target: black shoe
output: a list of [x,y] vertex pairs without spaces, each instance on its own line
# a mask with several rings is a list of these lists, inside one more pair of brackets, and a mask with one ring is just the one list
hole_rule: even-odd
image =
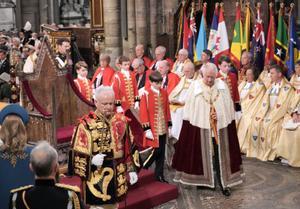
[[210,190],[215,191],[215,188],[212,188],[204,186],[197,186],[197,190]]
[[226,187],[223,189],[222,188],[222,192],[224,196],[230,196],[231,195],[231,191],[230,188]]
[[163,178],[165,177],[159,176],[155,179],[158,181],[164,183],[168,183],[168,181],[167,181]]

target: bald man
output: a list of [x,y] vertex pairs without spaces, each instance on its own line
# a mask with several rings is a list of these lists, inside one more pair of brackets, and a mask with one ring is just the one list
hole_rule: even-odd
[[159,61],[166,60],[168,61],[170,69],[172,69],[174,63],[171,59],[166,57],[166,53],[167,51],[165,47],[163,46],[158,46],[157,48],[156,46],[155,53],[155,60],[153,60],[151,64],[149,69],[151,69],[153,71],[157,70],[158,66],[159,65],[157,65]]
[[178,53],[178,57],[174,64],[171,72],[175,73],[176,74],[181,77],[185,76],[184,75],[183,70],[183,66],[187,63],[192,61],[188,58],[188,51],[185,49],[180,49]]
[[135,49],[136,57],[137,58],[139,58],[143,60],[144,64],[147,68],[151,68],[150,67],[152,60],[144,54],[144,45],[140,44],[138,44]]

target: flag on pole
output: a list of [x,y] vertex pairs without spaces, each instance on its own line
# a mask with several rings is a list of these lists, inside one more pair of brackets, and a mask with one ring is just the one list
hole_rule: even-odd
[[279,65],[284,66],[286,59],[287,52],[288,38],[288,32],[286,23],[284,21],[284,3],[281,3],[280,6],[281,7],[278,16],[278,27],[276,37],[275,46],[274,57]]
[[236,16],[234,29],[234,33],[232,42],[230,50],[230,57],[234,64],[236,68],[240,69],[240,60],[242,52],[243,40],[242,26],[241,17],[241,7],[239,3],[240,2],[236,2]]
[[189,53],[189,57],[193,62],[194,57],[195,41],[195,36],[196,32],[197,32],[195,19],[194,14],[194,2],[192,2],[191,15],[190,13],[189,25],[188,42],[188,47],[187,49]]
[[251,20],[251,14],[249,2],[247,2],[246,5],[246,11],[244,29],[243,38],[243,42],[242,49],[248,51],[249,51],[250,40],[250,36]]
[[265,60],[265,65],[268,65],[270,61],[274,59],[274,55],[275,41],[276,33],[275,22],[273,8],[273,3],[270,3],[269,6],[270,7],[269,10],[270,15],[269,20],[268,32],[267,37],[266,47]]
[[184,11],[183,16],[183,47],[184,49],[188,49],[188,43],[189,29],[189,25],[188,20],[186,16],[186,14]]
[[229,55],[229,44],[227,31],[224,16],[224,12],[223,3],[220,3],[220,11],[218,23],[218,28],[216,38],[216,53],[214,61],[216,65],[217,64],[218,58],[223,55]]
[[265,38],[264,31],[263,22],[261,18],[261,2],[257,3],[257,16],[254,31],[253,33],[252,46],[253,44],[252,49],[254,60],[254,65],[259,72],[259,73],[263,70],[264,66],[264,62],[265,44]]
[[179,15],[178,23],[177,34],[177,46],[176,55],[180,49],[183,48],[183,34],[184,18],[184,13],[185,3],[186,2],[182,1],[180,10]]
[[293,10],[294,5],[292,2],[291,7],[289,22],[289,38],[288,53],[287,68],[288,68],[287,73],[286,75],[289,80],[295,71],[295,61],[297,61],[299,53],[300,48],[300,44],[298,38],[297,39],[296,29],[295,18]]
[[207,45],[206,28],[206,15],[207,3],[204,3],[203,8],[202,16],[200,25],[199,30],[196,47],[195,51],[194,62],[200,61],[201,59],[201,55],[204,49],[207,49]]
[[209,36],[208,44],[207,49],[209,49],[212,53],[212,58],[214,58],[216,54],[216,38],[218,27],[219,4],[220,3],[216,3],[212,22],[210,31]]

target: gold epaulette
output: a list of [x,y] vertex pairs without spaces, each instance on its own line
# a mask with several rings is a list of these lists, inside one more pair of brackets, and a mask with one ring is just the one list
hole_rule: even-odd
[[25,190],[29,189],[33,187],[33,185],[28,185],[24,186],[14,189],[11,190],[10,193],[14,193]]
[[80,192],[80,190],[78,186],[74,186],[58,183],[56,183],[55,186],[57,186],[57,187],[66,189],[71,190],[76,192]]

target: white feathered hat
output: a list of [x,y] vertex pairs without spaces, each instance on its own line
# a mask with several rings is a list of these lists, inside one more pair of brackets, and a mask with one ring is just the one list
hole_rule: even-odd
[[32,26],[30,22],[28,20],[25,24],[23,29],[26,31],[30,31]]

